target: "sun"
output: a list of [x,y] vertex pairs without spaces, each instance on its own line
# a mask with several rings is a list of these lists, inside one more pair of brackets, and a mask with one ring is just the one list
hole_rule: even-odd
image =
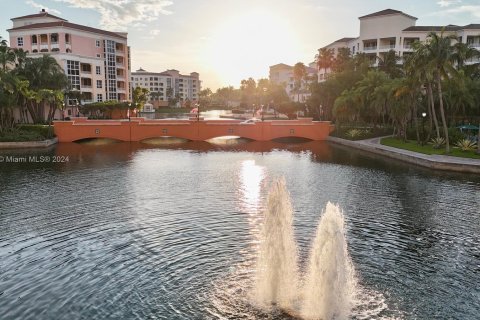
[[268,77],[268,66],[278,63],[292,61],[299,56],[299,47],[297,38],[288,20],[268,12],[258,11],[254,11],[235,16],[221,22],[217,27],[210,38],[204,58],[205,62],[224,84],[238,86],[241,80],[249,77],[258,78]]

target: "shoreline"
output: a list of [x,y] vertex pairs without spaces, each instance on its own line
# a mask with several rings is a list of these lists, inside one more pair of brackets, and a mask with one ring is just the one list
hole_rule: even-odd
[[379,140],[384,137],[353,141],[330,136],[329,136],[326,141],[346,146],[365,151],[420,166],[425,167],[430,169],[468,173],[475,173],[480,174],[480,160],[439,155],[428,155],[402,149],[381,145]]
[[0,142],[0,149],[11,149],[32,148],[46,148],[58,143],[58,139],[59,138],[55,137],[54,138],[45,140],[37,141],[33,141],[11,142]]

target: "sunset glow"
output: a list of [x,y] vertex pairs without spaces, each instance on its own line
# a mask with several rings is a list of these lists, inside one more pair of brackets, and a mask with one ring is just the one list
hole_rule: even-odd
[[295,61],[299,55],[297,37],[287,18],[260,11],[252,11],[220,22],[215,32],[209,40],[204,53],[204,60],[218,75],[222,82],[238,85],[241,79],[252,77],[256,79],[268,76],[268,66],[283,61]]

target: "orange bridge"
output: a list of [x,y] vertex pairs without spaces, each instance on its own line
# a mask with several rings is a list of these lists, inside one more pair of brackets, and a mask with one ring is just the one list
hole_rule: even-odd
[[308,118],[296,120],[279,120],[250,123],[244,123],[238,120],[208,120],[192,118],[188,120],[152,120],[136,117],[129,120],[88,120],[80,116],[69,121],[54,121],[55,133],[60,142],[71,142],[88,138],[108,138],[123,141],[140,141],[151,138],[160,137],[174,137],[197,141],[207,140],[212,138],[226,136],[237,136],[259,141],[267,141],[287,137],[299,137],[314,140],[325,140],[334,127],[330,122],[318,122]]

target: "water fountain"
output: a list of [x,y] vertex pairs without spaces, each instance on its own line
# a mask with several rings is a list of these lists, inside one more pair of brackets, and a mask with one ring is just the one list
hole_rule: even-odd
[[353,306],[353,301],[355,293],[355,284],[354,269],[347,250],[347,245],[345,237],[344,220],[342,212],[338,206],[328,202],[325,210],[322,214],[311,249],[305,279],[303,291],[303,302],[301,312],[303,318],[310,319],[347,319]]
[[268,198],[257,265],[256,292],[256,300],[260,305],[269,307],[273,305],[295,316],[305,319],[346,319],[350,315],[355,295],[355,282],[354,269],[347,250],[343,215],[339,207],[329,202],[322,214],[310,252],[301,290],[298,279],[297,251],[293,235],[292,214],[292,208],[284,178],[274,182]]
[[262,232],[257,265],[256,290],[255,294],[257,302],[263,306],[268,306],[274,304],[283,309],[292,309],[297,295],[298,289],[297,250],[294,239],[292,222],[293,218],[293,210],[290,202],[290,198],[286,188],[284,179],[280,179],[274,182],[267,200],[267,208],[265,212],[265,218]]

